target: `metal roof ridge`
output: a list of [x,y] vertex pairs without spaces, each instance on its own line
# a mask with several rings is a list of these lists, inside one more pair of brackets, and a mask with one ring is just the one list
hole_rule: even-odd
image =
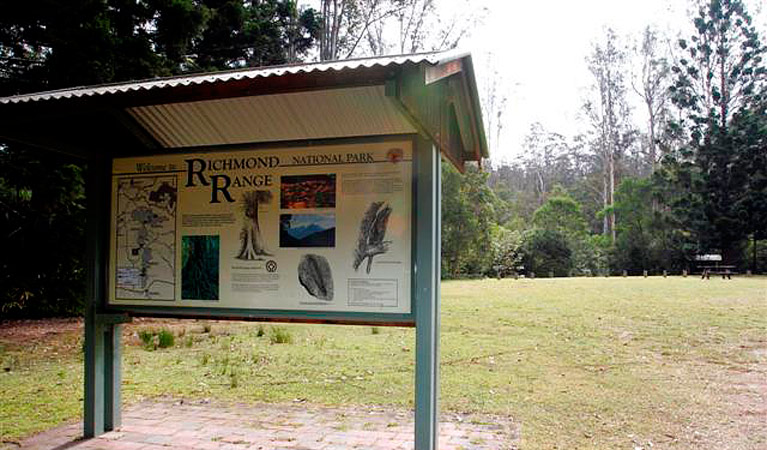
[[339,71],[363,67],[368,68],[393,64],[418,63],[425,62],[437,64],[467,56],[471,53],[454,50],[436,51],[407,54],[365,57],[352,59],[289,64],[272,66],[241,68],[212,72],[201,72],[175,75],[170,77],[163,77],[86,86],[80,86],[0,97],[0,104],[23,103],[33,101],[77,97],[88,97],[113,93],[118,93],[184,85],[211,83],[236,79],[281,76],[287,73],[293,75],[302,73],[323,72],[331,70]]

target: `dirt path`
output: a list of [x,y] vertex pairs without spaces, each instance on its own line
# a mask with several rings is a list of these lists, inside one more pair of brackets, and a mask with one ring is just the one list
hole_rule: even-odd
[[754,450],[767,450],[767,345],[762,342],[760,346],[742,348],[754,359],[753,363],[736,366],[727,369],[724,375],[723,386],[725,386],[723,394],[729,414],[723,421],[726,425],[714,428],[715,433],[709,441],[716,444],[711,448]]

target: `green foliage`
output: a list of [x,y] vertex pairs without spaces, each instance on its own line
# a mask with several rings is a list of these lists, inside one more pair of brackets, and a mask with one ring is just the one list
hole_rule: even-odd
[[767,242],[764,240],[756,240],[751,239],[748,243],[746,250],[746,257],[748,261],[747,267],[751,270],[753,274],[767,274]]
[[142,330],[139,330],[138,335],[143,344],[144,347],[149,348],[153,347],[155,334],[153,331],[146,329]]
[[496,209],[500,202],[487,184],[488,174],[468,165],[465,174],[460,174],[450,163],[442,162],[442,258],[443,276],[453,278],[468,274],[484,274],[489,270],[492,263],[492,233],[493,225],[497,220]]
[[561,277],[570,275],[574,265],[572,250],[566,235],[559,231],[535,228],[524,233],[523,262],[527,274],[534,273],[539,276],[553,272],[555,276]]
[[6,317],[52,315],[74,315],[82,309],[84,273],[82,262],[84,239],[84,197],[82,168],[63,157],[50,157],[47,162],[41,161],[35,152],[19,152],[0,145],[0,240],[3,250],[0,254],[0,294],[0,314]]
[[[569,249],[569,261],[562,264],[576,274],[628,271],[632,272],[695,269],[694,255],[702,253],[723,253],[726,263],[756,270],[759,258],[745,248],[765,238],[767,218],[767,98],[767,71],[764,60],[766,50],[741,0],[708,0],[698,3],[690,38],[679,41],[681,51],[671,72],[670,97],[683,121],[670,123],[664,87],[667,73],[663,56],[653,54],[651,33],[645,33],[642,95],[652,115],[662,115],[648,139],[637,140],[626,109],[622,50],[616,44],[618,37],[608,30],[606,43],[596,45],[588,62],[595,79],[595,101],[585,107],[593,132],[569,140],[536,124],[530,129],[520,161],[492,169],[489,183],[507,208],[495,208],[511,213],[497,219],[501,225],[523,232],[525,268],[544,276],[549,270],[539,268],[553,258],[529,253],[547,251],[564,257]],[[657,146],[663,156],[659,162],[640,153],[648,148],[651,157]],[[609,231],[615,229],[615,242],[592,235]],[[609,185],[611,180],[620,181],[614,196]],[[573,196],[569,199],[556,185],[560,184]]]
[[586,222],[581,211],[581,205],[565,193],[558,195],[550,196],[543,205],[534,212],[533,219],[534,225],[540,228],[558,231],[567,236],[576,237],[585,235],[587,228]]
[[[139,330],[138,335],[142,343],[142,347],[147,350],[155,350],[158,348],[166,348],[173,347],[175,343],[175,337],[172,331],[166,328],[163,328],[158,330],[154,329],[143,329]],[[186,346],[191,348],[191,344]]]
[[[0,96],[68,87],[171,75],[187,71],[211,70],[295,62],[306,56],[319,34],[320,19],[315,9],[299,7],[293,0],[269,0],[254,2],[235,0],[152,0],[136,2],[117,0],[55,0],[43,2],[12,2],[4,4],[0,20]],[[84,273],[82,250],[85,246],[83,164],[58,155],[42,154],[18,145],[0,145],[0,244],[3,250],[0,260],[0,312],[4,317],[82,314]]]
[[740,167],[739,175],[743,176],[742,185],[735,201],[734,210],[743,226],[746,233],[750,234],[752,239],[763,240],[767,239],[767,182],[767,98],[762,101],[735,114],[729,130],[733,148],[738,149],[735,164]]
[[278,326],[274,326],[270,328],[269,335],[269,339],[271,344],[289,344],[293,342],[293,336],[291,332],[285,327]]
[[493,228],[492,239],[492,267],[493,275],[500,277],[504,277],[518,273],[522,260],[522,234],[515,230],[510,230],[501,226],[497,226]]
[[537,273],[539,276],[553,272],[557,276],[587,275],[604,270],[606,266],[601,249],[600,239],[589,237],[580,204],[559,187],[555,187],[555,191],[533,215],[533,228],[524,234],[522,248],[525,271]]
[[763,200],[765,165],[763,154],[765,141],[764,112],[767,90],[767,71],[763,58],[767,48],[762,44],[743,3],[738,0],[712,0],[701,5],[694,21],[695,30],[689,40],[681,39],[678,46],[686,54],[673,69],[676,81],[672,87],[673,100],[683,113],[690,133],[690,145],[669,156],[669,170],[675,171],[670,178],[679,193],[671,204],[677,219],[691,234],[700,252],[720,252],[728,264],[740,264],[748,235],[756,233],[757,223],[767,217],[765,204]]
[[175,337],[171,330],[166,329],[162,329],[157,332],[157,346],[160,348],[166,348],[174,346],[175,341]]
[[648,200],[653,198],[651,181],[647,179],[635,179],[627,178],[622,181],[616,192],[615,209],[618,221],[618,237],[615,244],[612,265],[620,270],[626,270],[633,275],[641,274],[643,270],[652,270],[659,266],[656,244],[660,241],[655,235],[658,231],[653,222],[654,221],[653,202]]
[[675,81],[671,88],[673,102],[684,111],[691,128],[693,142],[697,144],[713,133],[716,128],[726,128],[734,114],[750,104],[764,100],[764,89],[767,73],[762,56],[767,50],[762,43],[742,0],[708,0],[699,4],[697,14],[693,20],[695,30],[689,39],[680,39],[678,43],[682,56],[671,70],[675,75]]
[[194,44],[193,52],[196,56],[190,67],[196,70],[215,70],[224,67],[238,67],[272,65],[298,61],[307,55],[319,35],[320,21],[318,14],[312,9],[299,9],[295,1],[270,0],[259,2],[244,2],[236,0],[205,2],[203,10],[205,14],[204,26]]
[[611,265],[616,273],[625,270],[632,275],[639,275],[645,270],[657,273],[663,270],[681,271],[694,269],[693,258],[695,253],[680,230],[667,209],[662,207],[663,187],[658,178],[647,178],[641,179],[625,178],[616,191],[615,211],[618,218],[618,237],[610,253]]
[[0,22],[0,72],[9,75],[0,78],[0,94],[11,93],[176,74],[181,72],[280,64],[298,61],[310,50],[319,34],[320,20],[316,11],[310,8],[299,8],[293,0],[268,0],[256,2],[244,2],[240,0],[189,0],[130,2],[115,0],[96,2],[85,0],[68,0],[45,2],[15,2],[4,9]]

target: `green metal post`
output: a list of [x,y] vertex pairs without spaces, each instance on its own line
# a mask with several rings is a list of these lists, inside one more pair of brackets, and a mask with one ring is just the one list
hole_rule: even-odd
[[84,400],[83,435],[87,438],[93,437],[120,426],[120,325],[113,320],[103,320],[104,299],[106,298],[106,270],[109,217],[110,167],[109,160],[89,161],[86,179],[87,212],[86,255],[88,276],[87,281],[85,325]]
[[103,327],[97,322],[95,309],[94,305],[88,305],[85,320],[85,344],[84,367],[84,408],[83,437],[92,438],[104,432],[104,395],[105,391],[104,380],[104,336]]
[[105,380],[104,427],[105,431],[111,431],[120,426],[121,422],[121,349],[120,344],[122,325],[116,324],[109,324],[105,326]]
[[440,176],[441,172],[439,152],[430,141],[419,137],[416,141],[414,156],[416,164],[416,209],[415,272],[413,278],[415,285],[416,353],[415,396],[415,450],[434,450],[438,449],[439,337],[440,260]]

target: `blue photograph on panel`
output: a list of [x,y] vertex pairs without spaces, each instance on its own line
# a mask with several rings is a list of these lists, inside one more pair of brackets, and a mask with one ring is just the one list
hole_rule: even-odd
[[335,214],[280,214],[280,247],[293,247],[297,248],[318,247],[335,247],[335,235],[336,227]]

